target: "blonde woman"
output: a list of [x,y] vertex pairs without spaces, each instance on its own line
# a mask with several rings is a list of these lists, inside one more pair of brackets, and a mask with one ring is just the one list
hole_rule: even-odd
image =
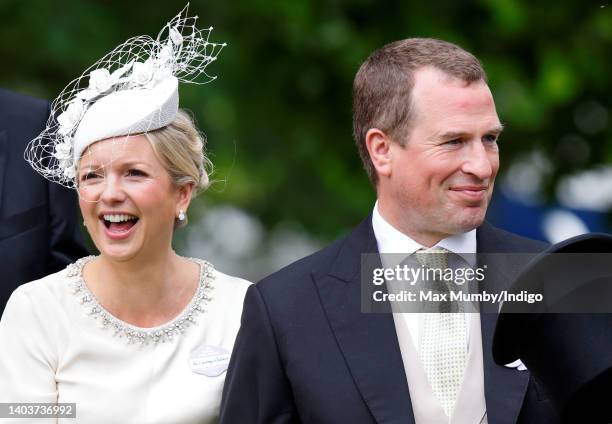
[[[183,12],[167,24],[157,38],[139,37],[127,41],[95,64],[84,75],[69,85],[53,104],[55,115],[50,118],[48,128],[30,144],[26,157],[35,169],[50,180],[78,189],[80,209],[88,232],[101,255],[83,258],[62,271],[20,286],[12,295],[0,322],[0,402],[75,403],[74,410],[78,423],[201,423],[216,422],[227,364],[239,326],[243,298],[249,282],[220,273],[207,261],[177,256],[171,245],[175,229],[186,224],[190,200],[208,185],[207,160],[203,152],[203,141],[191,118],[178,108],[178,82],[193,82],[216,57],[223,45],[208,42],[209,31],[196,30],[195,19],[181,16]],[[13,410],[16,419],[23,410]]]

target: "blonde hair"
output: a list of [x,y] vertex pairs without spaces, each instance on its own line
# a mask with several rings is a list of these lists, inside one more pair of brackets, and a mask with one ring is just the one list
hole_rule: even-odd
[[212,164],[205,154],[205,138],[197,129],[191,117],[186,111],[179,109],[174,121],[169,125],[145,134],[160,162],[170,175],[175,186],[179,187],[190,183],[194,186],[193,196],[206,189],[209,184],[208,174],[212,168]]
[[[209,176],[213,167],[205,152],[206,137],[198,131],[192,118],[186,111],[179,109],[174,121],[169,125],[145,134],[162,166],[167,170],[175,187],[181,187],[187,184],[193,184],[192,197],[205,190],[210,184]],[[182,221],[177,221],[177,226],[182,226],[186,224],[186,220]]]

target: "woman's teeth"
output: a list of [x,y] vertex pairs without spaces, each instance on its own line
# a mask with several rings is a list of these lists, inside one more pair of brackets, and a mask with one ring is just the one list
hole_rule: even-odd
[[138,218],[137,217],[130,215],[118,214],[120,215],[103,215],[104,220],[108,221],[112,223],[122,222],[130,220],[134,220]]

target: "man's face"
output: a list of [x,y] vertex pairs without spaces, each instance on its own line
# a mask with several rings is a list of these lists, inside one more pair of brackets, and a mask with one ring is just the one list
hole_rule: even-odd
[[379,187],[384,189],[393,206],[390,219],[409,235],[435,244],[439,239],[476,228],[483,222],[499,166],[497,138],[502,129],[489,88],[482,80],[468,85],[464,82],[450,77],[433,68],[425,68],[416,72],[412,98],[415,115],[404,147],[394,141],[390,147],[391,158],[390,173]]

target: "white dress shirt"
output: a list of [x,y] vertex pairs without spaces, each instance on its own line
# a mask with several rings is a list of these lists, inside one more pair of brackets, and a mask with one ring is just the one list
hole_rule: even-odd
[[[393,317],[409,389],[413,413],[416,424],[487,424],[487,419],[484,386],[484,372],[480,318],[479,313],[466,313],[468,359],[456,406],[450,417],[446,415],[439,400],[433,392],[419,357],[419,338],[422,313],[400,313],[394,312]],[[389,268],[398,264],[393,262],[402,261],[420,249],[426,248],[395,228],[381,216],[376,203],[373,211],[372,224],[383,266]],[[444,238],[435,247],[443,248],[455,254],[449,256],[449,267],[467,266],[474,267],[476,263],[476,230]],[[402,255],[383,255],[390,253],[401,253]],[[392,302],[392,310],[396,310]]]
[[[379,253],[383,254],[382,259],[382,265],[387,268],[390,268],[397,264],[387,262],[389,258],[385,258],[384,254],[399,253],[409,256],[422,248],[427,248],[409,237],[394,227],[383,218],[378,209],[378,202],[376,202],[372,216],[372,224],[375,237],[377,241]],[[443,248],[449,251],[461,256],[470,266],[474,266],[475,255],[476,251],[476,231],[475,229],[468,232],[457,234],[447,238],[443,239],[433,247]],[[405,320],[411,334],[414,345],[418,351],[419,346],[420,320],[422,314],[416,313],[394,313],[394,320],[401,319]],[[453,263],[449,260],[449,266],[453,267]],[[469,339],[469,325],[468,327],[468,341]]]

